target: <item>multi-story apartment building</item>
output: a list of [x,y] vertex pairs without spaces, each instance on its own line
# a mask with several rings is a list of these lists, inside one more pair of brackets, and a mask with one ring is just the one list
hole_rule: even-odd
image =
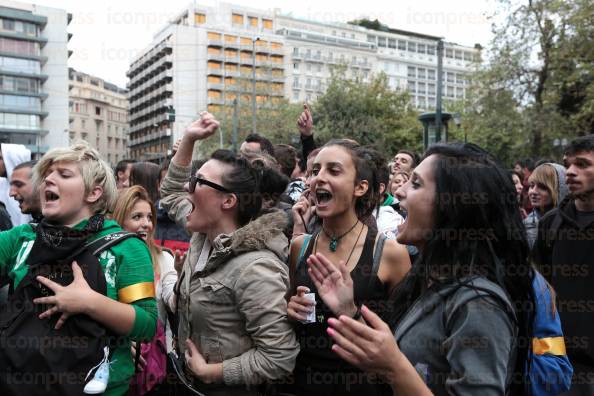
[[[233,100],[250,101],[255,89],[257,103],[284,97],[284,51],[282,37],[276,34],[273,14],[259,10],[225,4],[214,7],[191,5],[154,37],[153,43],[133,61],[127,74],[130,80],[128,84],[130,105],[130,153],[133,158],[152,159],[167,155],[174,137],[180,136],[183,127],[196,118],[202,110],[214,111],[226,104],[231,104]],[[175,109],[175,123],[171,114]]]
[[[154,37],[152,44],[133,61],[127,73],[130,104],[130,148],[132,157],[149,159],[166,156],[174,138],[181,136],[183,127],[193,120],[204,109],[215,111],[235,100],[250,102],[254,92],[258,105],[284,97],[293,102],[313,101],[325,91],[328,79],[337,67],[349,77],[369,78],[373,73],[386,72],[391,88],[410,91],[418,109],[429,109],[435,106],[437,78],[437,44],[440,38],[417,33],[398,30],[378,31],[345,23],[322,23],[283,15],[278,9],[266,11],[225,3],[219,3],[211,7],[192,4],[185,9]],[[478,49],[445,42],[443,92],[444,98],[459,99],[465,97],[467,75],[479,53]],[[175,123],[170,115],[175,110]]]
[[67,44],[71,36],[66,30],[72,16],[63,10],[6,0],[0,5],[0,142],[23,144],[32,151],[32,156],[37,158],[50,148],[68,145],[68,85],[67,60],[70,54],[67,48]]
[[71,68],[69,72],[69,92],[70,98],[69,103],[70,119],[69,138],[71,143],[80,140],[85,140],[100,151],[108,162],[113,166],[122,159],[127,158],[128,122],[128,106],[127,91],[101,79],[75,70]]

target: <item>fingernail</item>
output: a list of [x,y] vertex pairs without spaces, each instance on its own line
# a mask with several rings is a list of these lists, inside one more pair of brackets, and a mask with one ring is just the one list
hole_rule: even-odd
[[326,330],[329,335],[332,336],[335,334],[334,330],[332,328],[328,327]]
[[328,321],[329,324],[331,325],[335,325],[339,322],[334,318],[329,318]]

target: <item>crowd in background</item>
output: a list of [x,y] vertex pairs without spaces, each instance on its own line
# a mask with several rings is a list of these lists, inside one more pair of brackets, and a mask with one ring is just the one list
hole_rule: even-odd
[[[113,171],[86,142],[49,151],[39,162],[32,161],[22,146],[2,144],[0,173],[0,278],[1,282],[0,341],[7,344],[26,332],[28,340],[80,336],[109,340],[98,346],[88,346],[83,357],[64,357],[73,350],[63,344],[38,353],[25,341],[0,353],[0,389],[4,395],[26,390],[32,394],[103,394],[306,395],[561,395],[594,395],[593,297],[594,233],[594,135],[577,138],[566,147],[562,161],[522,159],[508,170],[486,151],[473,144],[452,143],[432,145],[422,156],[404,147],[396,153],[383,153],[347,138],[316,143],[311,111],[306,105],[297,122],[301,145],[276,144],[257,134],[248,134],[238,153],[222,149],[194,159],[195,146],[218,131],[219,122],[207,112],[189,126],[174,147],[173,157],[161,164],[123,159]],[[59,371],[76,374],[73,379],[49,382]],[[90,240],[105,244],[86,255]],[[35,307],[14,308],[22,302],[32,301]],[[92,331],[85,327],[89,321],[99,326]],[[16,381],[28,372],[31,380]]]

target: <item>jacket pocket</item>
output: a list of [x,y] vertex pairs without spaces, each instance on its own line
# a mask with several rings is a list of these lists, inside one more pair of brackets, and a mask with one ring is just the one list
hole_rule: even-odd
[[233,300],[232,290],[223,284],[216,280],[212,279],[204,279],[202,282],[202,289],[206,298],[206,299],[209,304],[231,306],[234,304],[234,298]]

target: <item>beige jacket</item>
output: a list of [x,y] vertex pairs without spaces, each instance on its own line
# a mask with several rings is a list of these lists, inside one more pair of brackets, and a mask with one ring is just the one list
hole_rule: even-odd
[[[203,271],[195,273],[194,269],[205,240],[205,235],[196,233],[192,235],[190,246],[180,277],[180,294],[178,303],[180,311],[179,339],[182,354],[185,339],[190,337],[209,363],[223,363],[224,385],[258,384],[270,380],[277,380],[292,372],[299,349],[293,329],[287,319],[285,295],[289,286],[287,264],[288,242],[282,231],[287,222],[283,212],[272,212],[262,216],[230,234],[219,235],[213,243],[213,250]],[[185,216],[191,208],[182,189],[190,173],[190,167],[181,167],[171,164],[161,190],[163,206],[178,224],[185,224]]]

